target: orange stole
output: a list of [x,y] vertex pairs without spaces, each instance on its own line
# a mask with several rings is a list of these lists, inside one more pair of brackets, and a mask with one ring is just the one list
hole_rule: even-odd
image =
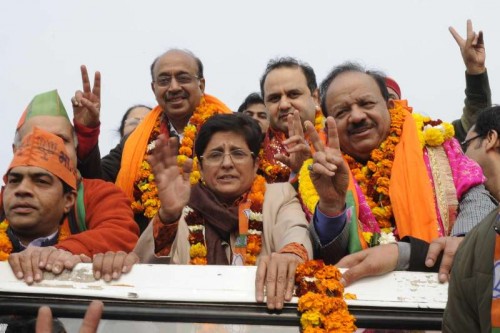
[[130,135],[126,141],[123,148],[120,169],[115,183],[126,195],[132,202],[134,201],[133,192],[134,183],[137,177],[137,174],[144,157],[150,134],[152,131],[156,122],[157,118],[161,116],[163,110],[160,106],[156,106],[144,119]]
[[403,126],[401,139],[395,149],[395,157],[392,169],[389,190],[390,197],[399,237],[412,236],[430,242],[439,236],[438,233],[437,216],[434,199],[434,194],[424,161],[423,156],[423,150],[419,140],[415,122],[410,113],[406,112],[406,116]]

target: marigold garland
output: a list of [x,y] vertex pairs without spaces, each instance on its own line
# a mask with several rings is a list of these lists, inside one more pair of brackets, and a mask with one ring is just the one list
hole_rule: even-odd
[[[290,172],[290,168],[282,163],[278,162],[273,163],[266,158],[264,150],[270,147],[264,147],[260,149],[259,156],[259,168],[266,178],[269,183],[277,182],[277,181],[289,178]],[[322,109],[317,109],[315,115],[314,126],[317,132],[319,133],[324,129],[325,119],[321,110]],[[283,132],[275,132],[275,138],[278,142],[282,142],[287,139]]]
[[[8,259],[13,250],[13,246],[7,234],[7,231],[9,224],[7,220],[3,220],[5,221],[0,222],[0,261],[4,261]],[[69,228],[66,221],[62,226],[59,231],[58,239],[58,243],[66,239],[70,234]]]
[[389,110],[391,118],[389,134],[379,147],[372,151],[366,165],[361,164],[345,153],[344,157],[347,162],[355,180],[356,180],[377,222],[381,229],[393,227],[392,219],[393,215],[389,194],[389,184],[393,162],[395,155],[395,147],[399,143],[405,118],[404,108],[396,106]]
[[[136,215],[138,213],[143,213],[145,217],[150,219],[154,217],[160,208],[160,201],[158,198],[158,190],[155,183],[151,167],[148,161],[148,158],[154,148],[154,143],[160,133],[161,121],[161,117],[158,117],[148,140],[147,150],[140,168],[138,177],[134,186],[134,195],[135,201],[130,205]],[[217,108],[214,104],[208,103],[202,97],[199,105],[184,128],[183,133],[183,137],[180,143],[179,154],[176,160],[181,167],[188,158],[193,158],[193,167],[190,177],[190,184],[196,184],[200,178],[197,158],[193,156],[194,143],[197,131],[206,120],[218,112]]]
[[[266,185],[264,177],[257,175],[247,196],[247,200],[251,202],[250,209],[251,211],[249,216],[247,242],[245,260],[244,265],[255,265],[257,258],[261,251],[262,247],[263,218],[262,210]],[[204,217],[198,212],[190,207],[186,206],[184,211],[186,224],[188,225],[189,233],[188,239],[190,246],[190,264],[197,265],[207,265],[207,251],[204,232],[205,224]]]
[[[344,288],[340,281],[342,275],[338,269],[332,265],[326,265],[320,260],[311,260],[299,265],[296,270],[295,281],[297,286],[296,293],[299,296],[298,309],[302,314],[300,319],[302,332],[353,332],[357,329],[354,323],[355,319],[349,312],[346,304],[344,300]],[[345,295],[352,299],[356,297],[351,294]]]
[[412,115],[416,123],[419,139],[421,143],[422,147],[428,146],[433,147],[440,146],[446,141],[454,137],[455,133],[453,125],[449,123],[443,121],[439,119],[437,120],[433,120],[429,117],[418,114],[413,113]]
[[[396,241],[394,234],[393,217],[389,194],[389,187],[391,171],[394,158],[394,150],[399,141],[402,131],[402,127],[405,119],[404,110],[410,108],[404,104],[395,102],[394,107],[389,110],[391,118],[390,132],[385,141],[376,149],[371,152],[370,159],[364,166],[348,155],[344,154],[346,160],[354,177],[363,193],[368,204],[381,229],[381,233],[367,231],[363,233],[363,237],[369,246],[392,243]],[[439,146],[445,141],[454,137],[454,129],[451,124],[438,120],[433,121],[428,117],[415,113],[411,113],[415,121],[418,135],[423,148],[427,146]],[[319,197],[314,186],[311,181],[308,166],[314,162],[310,159],[303,164],[299,173],[299,191],[305,205],[310,212],[314,212]]]

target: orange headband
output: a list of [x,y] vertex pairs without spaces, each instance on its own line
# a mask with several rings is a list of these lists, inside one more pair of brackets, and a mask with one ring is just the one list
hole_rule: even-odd
[[3,176],[4,182],[7,182],[7,174],[13,168],[19,166],[34,166],[42,168],[48,171],[56,176],[69,186],[76,190],[76,182],[77,178],[75,169],[72,165],[71,161],[68,155],[63,140],[59,137],[34,126],[33,131],[24,137],[21,144],[16,151],[7,173]]

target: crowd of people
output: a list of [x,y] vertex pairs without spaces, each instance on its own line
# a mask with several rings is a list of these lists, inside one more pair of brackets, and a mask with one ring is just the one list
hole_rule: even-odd
[[57,274],[82,262],[92,262],[95,278],[110,281],[130,271],[135,263],[213,265],[256,265],[256,302],[266,302],[269,310],[280,310],[293,296],[295,269],[299,263],[315,258],[346,269],[342,282],[346,286],[364,277],[383,274],[394,270],[435,271],[442,283],[451,279],[448,305],[442,329],[450,332],[500,329],[500,271],[494,264],[500,265],[500,225],[497,205],[500,198],[499,153],[500,109],[492,104],[485,62],[485,50],[482,32],[475,32],[469,20],[466,38],[449,28],[459,47],[466,69],[465,106],[458,120],[448,123],[419,114],[404,100],[397,80],[349,61],[334,67],[318,86],[313,67],[291,56],[270,60],[260,79],[260,92],[249,94],[234,114],[222,101],[206,93],[203,62],[189,50],[171,49],[154,59],[151,66],[151,87],[158,104],[153,108],[135,104],[124,114],[120,127],[121,142],[102,158],[99,147],[101,73],[95,72],[92,86],[86,66],[81,66],[82,86],[71,99],[73,124],[55,90],[36,95],[21,116],[13,143],[14,157],[4,177],[5,185],[2,193],[3,215],[0,260],[8,260],[15,275],[29,284],[41,281],[45,270]]

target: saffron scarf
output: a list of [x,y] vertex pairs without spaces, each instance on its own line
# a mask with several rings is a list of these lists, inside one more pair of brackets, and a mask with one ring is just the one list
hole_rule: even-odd
[[[134,183],[137,177],[140,166],[144,158],[150,134],[152,131],[158,118],[163,114],[163,110],[160,106],[156,106],[144,119],[128,138],[124,145],[122,154],[120,170],[117,176],[116,185],[121,188],[128,198],[133,202],[134,200],[133,192],[134,188]],[[204,96],[206,103],[213,104],[219,111],[219,113],[231,113],[231,111],[226,105],[216,98],[210,95],[206,94]]]
[[411,115],[406,112],[405,122],[404,122],[400,141],[395,150],[395,157],[392,169],[389,190],[390,197],[399,237],[400,239],[409,235],[429,242],[438,237],[437,220],[433,190],[425,164],[423,161],[423,152],[421,144],[419,140],[415,121]]

